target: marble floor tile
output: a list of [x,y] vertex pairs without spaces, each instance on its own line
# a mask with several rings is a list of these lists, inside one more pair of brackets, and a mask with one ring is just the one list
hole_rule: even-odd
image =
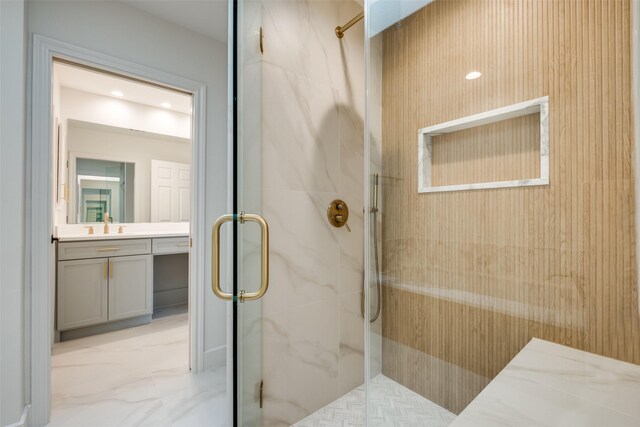
[[[370,384],[371,395],[370,402],[369,425],[377,427],[408,426],[446,427],[455,419],[455,415],[443,408],[381,374],[373,379]],[[330,404],[295,424],[294,427],[364,427],[365,394],[364,384]]]
[[193,375],[189,370],[188,319],[186,313],[160,315],[147,325],[55,344],[52,353],[52,412],[49,427],[100,427],[133,426],[164,427],[193,426],[227,426],[226,401],[226,379],[225,366]]

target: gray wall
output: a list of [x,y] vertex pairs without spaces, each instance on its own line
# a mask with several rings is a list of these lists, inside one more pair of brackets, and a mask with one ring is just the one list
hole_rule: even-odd
[[24,291],[24,240],[25,224],[24,217],[25,207],[24,203],[25,119],[26,51],[24,4],[22,0],[9,1],[1,0],[0,5],[0,201],[0,298],[0,425],[6,425],[18,421],[24,408],[25,398],[24,356],[25,352]]

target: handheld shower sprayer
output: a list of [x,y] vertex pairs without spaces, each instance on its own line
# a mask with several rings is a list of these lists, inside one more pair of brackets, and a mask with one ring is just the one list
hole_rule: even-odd
[[[371,324],[378,319],[381,311],[381,284],[379,264],[378,241],[378,220],[377,215],[379,211],[378,206],[379,182],[379,177],[378,173],[375,173],[372,178],[372,191],[372,205],[369,211],[372,215],[374,256],[375,276],[375,281],[377,301],[376,309],[373,315],[369,320]],[[361,313],[363,317],[365,316],[364,301],[365,284],[363,279],[361,298]]]
[[373,176],[373,189],[372,206],[370,210],[371,213],[377,213],[378,211],[378,188],[379,176],[376,172]]

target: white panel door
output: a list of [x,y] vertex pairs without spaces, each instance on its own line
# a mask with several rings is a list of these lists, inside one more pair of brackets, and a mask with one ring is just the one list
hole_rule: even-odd
[[189,165],[178,165],[177,174],[177,194],[178,194],[175,214],[178,222],[188,222],[190,219],[190,174],[191,174]]
[[190,182],[191,178],[190,165],[181,163],[156,160],[152,160],[151,165],[151,222],[187,222],[190,218]]
[[108,260],[104,258],[100,258],[58,262],[57,305],[57,329],[61,331],[106,322],[108,319],[107,315],[108,287]]
[[138,316],[152,313],[153,284],[152,277],[152,255],[114,257],[109,259],[109,317],[110,321]]

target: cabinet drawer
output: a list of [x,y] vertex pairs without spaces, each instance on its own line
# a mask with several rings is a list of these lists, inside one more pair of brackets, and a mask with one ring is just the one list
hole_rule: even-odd
[[153,255],[167,254],[184,253],[189,253],[189,237],[172,237],[168,238],[153,238]]
[[128,239],[126,240],[85,241],[81,242],[62,242],[58,244],[58,260],[86,259],[93,258],[121,256],[151,254],[151,239]]

